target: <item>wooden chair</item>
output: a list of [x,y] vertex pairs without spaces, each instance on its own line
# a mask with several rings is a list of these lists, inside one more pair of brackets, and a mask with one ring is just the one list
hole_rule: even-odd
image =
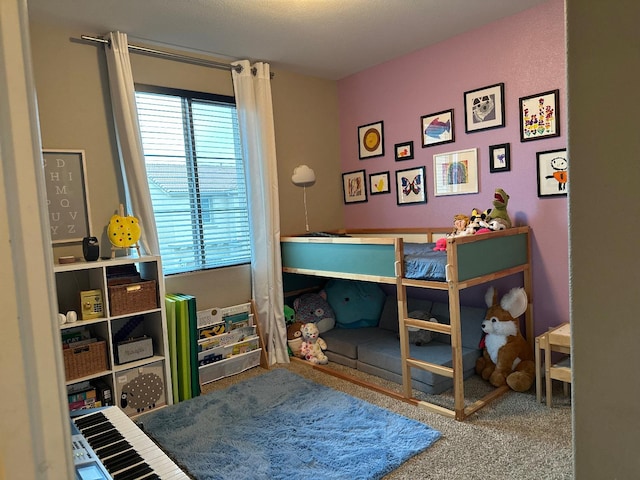
[[[546,402],[548,407],[551,407],[552,399],[552,380],[555,379],[564,382],[564,391],[566,396],[568,393],[568,387],[571,382],[571,365],[570,361],[571,347],[571,331],[569,323],[564,323],[535,338],[536,384],[536,396],[537,402],[541,402],[542,388],[541,373],[544,365],[545,377]],[[569,355],[556,364],[552,364],[551,359],[552,352],[559,352]],[[541,350],[544,350],[544,364],[541,362]]]

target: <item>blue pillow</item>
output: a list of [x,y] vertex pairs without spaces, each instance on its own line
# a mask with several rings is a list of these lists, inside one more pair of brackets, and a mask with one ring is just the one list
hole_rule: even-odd
[[341,328],[377,327],[385,301],[386,295],[382,289],[375,283],[335,279],[328,282],[325,286],[328,301],[336,316],[336,325]]

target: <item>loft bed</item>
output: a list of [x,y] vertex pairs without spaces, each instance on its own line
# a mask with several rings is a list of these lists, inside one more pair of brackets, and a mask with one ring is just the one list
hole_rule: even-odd
[[[525,314],[525,336],[533,347],[534,333],[532,303],[531,252],[529,227],[523,226],[473,236],[445,237],[452,228],[427,228],[388,230],[350,230],[335,234],[325,233],[281,237],[283,272],[311,276],[356,280],[395,285],[397,294],[400,349],[402,360],[402,394],[371,385],[323,366],[313,367],[355,382],[455,419],[462,420],[507,391],[507,386],[500,387],[468,406],[465,400],[461,352],[460,292],[465,289],[516,274],[523,274],[523,285],[528,297],[529,305]],[[426,362],[410,357],[408,327],[415,327],[451,336],[452,368]],[[407,287],[448,291],[450,325],[409,318],[407,304]],[[421,369],[452,378],[453,382],[454,410],[414,398],[412,392],[411,368]],[[446,237],[446,252],[433,252],[434,241]],[[431,257],[429,267],[424,266],[422,251]]]

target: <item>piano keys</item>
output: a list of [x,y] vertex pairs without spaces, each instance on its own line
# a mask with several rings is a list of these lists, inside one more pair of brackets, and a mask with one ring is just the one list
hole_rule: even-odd
[[183,471],[118,407],[112,406],[72,418],[72,422],[89,445],[101,463],[114,480],[189,480],[189,476]]

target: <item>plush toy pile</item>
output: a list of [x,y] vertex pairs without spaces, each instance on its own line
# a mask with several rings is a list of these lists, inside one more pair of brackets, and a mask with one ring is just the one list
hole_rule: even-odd
[[334,312],[327,301],[325,291],[319,293],[307,293],[296,298],[293,302],[293,308],[285,304],[284,308],[285,322],[287,326],[287,344],[291,355],[296,357],[305,359],[312,363],[319,364],[328,364],[328,359],[323,351],[327,348],[326,342],[318,335],[333,328],[336,322]]
[[454,215],[454,228],[452,232],[445,237],[437,240],[433,250],[438,251],[446,251],[447,238],[480,234],[511,228],[512,224],[511,220],[507,211],[507,207],[509,196],[503,189],[497,188],[494,193],[493,208],[482,211],[473,207],[470,217],[464,214],[458,214]]
[[530,344],[525,340],[520,331],[518,318],[526,311],[528,304],[527,294],[523,288],[515,288],[508,292],[498,303],[498,294],[494,288],[490,287],[485,296],[488,309],[482,328],[485,335],[483,339],[483,355],[477,360],[475,369],[477,373],[496,387],[507,385],[515,391],[522,392],[529,390],[533,384],[535,373],[535,366],[533,354]]

